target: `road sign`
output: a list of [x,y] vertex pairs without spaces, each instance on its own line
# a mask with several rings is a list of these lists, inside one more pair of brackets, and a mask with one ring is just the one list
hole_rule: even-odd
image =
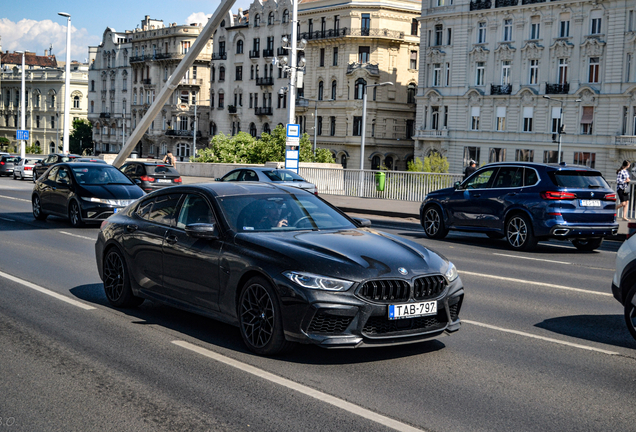
[[301,140],[297,137],[287,137],[286,140],[286,146],[299,146],[299,141]]
[[29,140],[29,131],[27,130],[17,130],[16,133],[16,140]]
[[291,138],[300,138],[300,125],[298,124],[287,124],[287,133],[286,135],[288,139]]
[[298,173],[299,151],[297,150],[286,150],[285,167],[285,169],[288,169]]

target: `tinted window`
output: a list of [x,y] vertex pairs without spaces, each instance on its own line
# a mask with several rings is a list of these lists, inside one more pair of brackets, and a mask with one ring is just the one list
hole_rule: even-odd
[[121,167],[121,171],[126,174],[131,175],[129,174],[134,174],[135,169],[135,165],[129,164],[131,165],[123,165],[125,166]]
[[56,180],[56,176],[59,168],[58,167],[54,167],[49,173],[47,177],[47,180],[54,181]]
[[492,187],[495,188],[504,188],[521,187],[523,180],[523,168],[517,167],[502,167],[499,171],[495,180]]
[[70,175],[67,168],[60,168],[58,172],[57,182],[60,183],[70,183]]
[[152,208],[148,214],[147,219],[152,222],[167,225],[172,225],[173,221],[174,221],[176,209],[180,196],[179,194],[172,194],[170,195],[164,195],[157,197],[152,206]]
[[482,171],[471,177],[464,187],[467,189],[478,189],[485,188],[489,187],[495,168]]
[[560,187],[571,188],[610,188],[605,180],[599,172],[589,171],[551,171],[549,175],[554,184]]
[[533,169],[529,168],[525,168],[524,177],[524,186],[531,186],[537,183],[538,179],[538,177],[537,172]]
[[20,158],[18,157],[3,157],[2,159],[6,162],[18,163],[20,160]]
[[93,185],[114,184],[121,184],[128,185],[133,184],[130,179],[117,169],[109,165],[95,164],[94,166],[86,167],[73,167],[72,170],[79,184]]
[[64,156],[60,157],[60,158],[62,162],[67,162],[72,160],[76,158],[73,157],[65,156]]
[[140,204],[135,212],[137,216],[143,219],[148,219],[148,215],[152,207],[152,205],[154,201],[154,199],[150,199],[140,203]]
[[177,224],[177,228],[184,228],[188,225],[198,223],[214,223],[216,220],[212,211],[206,200],[201,196],[189,194],[186,197],[180,211]]
[[178,171],[175,169],[171,167],[162,165],[159,165],[155,166],[146,166],[148,172],[151,173],[153,172],[158,174],[162,174],[179,175]]
[[254,171],[250,170],[243,170],[243,175],[238,179],[241,181],[259,181],[259,179],[257,175]]
[[270,171],[266,171],[264,172],[270,180],[274,182],[279,181],[305,181],[302,177],[291,171],[279,170],[274,170]]
[[237,170],[229,173],[222,178],[223,181],[237,181],[240,173],[241,173],[241,170]]

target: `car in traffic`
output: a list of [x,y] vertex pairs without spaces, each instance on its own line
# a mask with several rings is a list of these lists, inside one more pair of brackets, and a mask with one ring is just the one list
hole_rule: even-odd
[[59,163],[64,162],[68,162],[81,156],[75,154],[53,153],[54,154],[49,154],[46,158],[36,163],[33,170],[33,180],[34,182],[46,171],[53,165]]
[[618,227],[616,220],[616,194],[598,171],[584,166],[547,164],[524,162],[486,164],[462,182],[457,182],[454,187],[429,193],[420,208],[420,221],[428,238],[442,239],[452,230],[484,233],[493,238],[505,238],[510,248],[518,250],[533,250],[539,240],[556,239],[568,239],[578,250],[591,251],[599,248],[605,237],[616,234]]
[[36,163],[42,159],[38,158],[28,157],[24,159],[21,159],[17,165],[15,165],[13,173],[13,179],[17,179],[22,180],[33,177],[33,169]]
[[[634,339],[636,339],[636,235],[632,235],[627,240],[623,242],[617,253],[615,265],[615,272],[613,276],[611,289],[614,297],[623,307],[624,318],[626,323],[627,328]],[[632,222],[628,225],[636,225],[636,223]],[[630,226],[630,230],[636,227]]]
[[265,167],[251,167],[249,168],[239,168],[229,172],[221,178],[217,178],[216,181],[247,181],[270,182],[295,187],[306,190],[316,195],[319,193],[315,184],[308,182],[302,177],[293,171],[286,169],[281,169]]
[[70,162],[86,162],[97,163],[108,164],[105,160],[93,157],[77,157],[79,158],[74,158],[69,161]]
[[247,347],[257,354],[271,355],[285,351],[295,343],[313,344],[327,348],[349,348],[365,346],[386,346],[425,341],[457,331],[461,325],[459,316],[464,294],[463,284],[454,265],[445,258],[419,244],[398,236],[371,229],[369,220],[354,220],[316,196],[296,188],[267,183],[216,182],[207,184],[183,185],[155,191],[103,222],[95,246],[97,266],[108,301],[115,307],[134,307],[149,299],[194,312],[237,326]]
[[139,185],[144,191],[148,192],[166,187],[182,184],[182,179],[178,171],[170,165],[160,162],[151,162],[135,161],[133,162],[128,162],[121,166],[120,170]]
[[67,217],[75,228],[87,223],[100,222],[129,205],[145,194],[142,189],[123,174],[116,168],[108,164],[82,163],[60,163],[51,167],[36,181],[32,194],[32,208],[33,216],[38,220],[44,220],[50,215]]
[[17,165],[21,159],[19,156],[5,155],[0,155],[0,176],[12,176],[14,171],[15,165]]

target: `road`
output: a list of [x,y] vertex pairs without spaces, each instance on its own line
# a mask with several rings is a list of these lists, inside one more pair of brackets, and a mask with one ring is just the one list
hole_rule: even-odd
[[136,310],[118,310],[108,306],[95,265],[94,246],[98,228],[72,229],[67,221],[52,217],[40,223],[31,216],[30,193],[33,184],[0,177],[0,368],[0,431],[177,431],[222,430],[297,431],[301,430],[340,431],[420,430],[435,431],[636,431],[636,411],[630,408],[636,397],[636,344],[624,326],[621,307],[609,293],[618,243],[606,242],[598,252],[581,253],[567,243],[543,242],[535,253],[508,251],[503,241],[491,241],[484,236],[452,234],[444,241],[427,240],[417,225],[374,217],[374,226],[421,243],[454,261],[466,288],[461,330],[451,336],[427,343],[388,348],[330,351],[303,345],[281,358],[261,358],[247,351],[236,328],[148,301]]

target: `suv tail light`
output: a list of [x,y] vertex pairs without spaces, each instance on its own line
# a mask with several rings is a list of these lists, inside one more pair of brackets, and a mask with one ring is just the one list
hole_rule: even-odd
[[626,236],[626,239],[628,239],[634,235],[635,233],[636,235],[636,222],[630,222],[627,224],[628,228],[628,232]]
[[542,193],[540,194],[543,199],[550,200],[569,200],[576,199],[576,196],[577,197],[575,193],[559,191],[548,191],[544,192],[540,192]]
[[612,201],[616,201],[616,194],[608,194],[605,196],[605,200]]
[[156,178],[148,176],[144,175],[145,176],[141,176],[140,179],[141,181],[154,182]]
[[172,181],[175,183],[182,183],[182,178],[180,177],[177,178]]

